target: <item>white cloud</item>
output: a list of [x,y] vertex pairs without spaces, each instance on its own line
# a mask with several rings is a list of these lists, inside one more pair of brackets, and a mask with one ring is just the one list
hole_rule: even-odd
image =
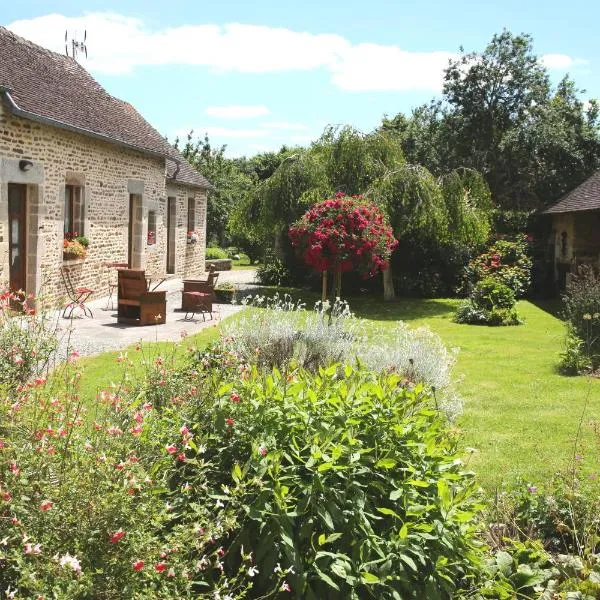
[[80,17],[66,17],[57,13],[14,22],[6,26],[16,33],[52,50],[64,52],[63,42],[57,32],[65,31],[82,33],[86,28],[89,59],[83,64],[93,72],[110,74],[125,74],[142,65],[164,65],[171,64],[204,66],[218,72],[267,73],[324,69],[330,72],[334,84],[346,90],[406,90],[410,89],[439,90],[442,70],[451,54],[444,52],[406,52],[395,46],[384,46],[373,44],[352,45],[346,38],[336,34],[314,34],[264,26],[233,24],[221,26],[208,24],[190,25],[151,30],[139,19],[108,12],[96,12]]
[[350,91],[429,90],[441,90],[444,69],[448,66],[448,60],[457,56],[447,52],[406,52],[395,46],[385,46],[373,44],[360,44],[349,49],[344,53],[342,61],[333,68],[333,82],[341,88]]
[[[443,71],[454,54],[446,51],[414,52],[403,50],[399,46],[368,43],[355,44],[338,34],[315,34],[282,28],[232,23],[223,26],[203,24],[151,29],[140,19],[109,12],[94,12],[78,18],[52,14],[14,22],[6,26],[16,33],[52,50],[64,52],[62,37],[56,33],[67,30],[71,33],[78,32],[80,40],[86,28],[89,58],[85,64],[92,72],[112,74],[126,74],[143,65],[185,65],[206,67],[216,72],[267,73],[324,69],[330,73],[333,84],[346,91],[392,91],[419,90],[440,91]],[[562,54],[546,54],[539,60],[548,68],[562,70],[578,65],[588,64],[586,60]],[[232,109],[227,118],[238,118],[234,109],[259,107],[210,107],[214,109]],[[257,115],[240,114],[240,116],[263,116],[268,113]],[[272,126],[277,129],[293,128]]]
[[228,106],[215,106],[207,107],[204,112],[208,115],[215,117],[231,119],[256,118],[270,114],[269,110],[266,106],[260,105],[255,106],[247,105],[232,105]]
[[294,123],[282,121],[276,121],[272,122],[266,122],[262,124],[266,126],[273,129],[282,130],[306,130],[307,126],[303,124],[299,123]]
[[540,61],[546,68],[554,70],[565,70],[574,66],[580,66],[589,64],[589,61],[579,58],[574,58],[565,54],[553,53],[543,55],[540,59]]

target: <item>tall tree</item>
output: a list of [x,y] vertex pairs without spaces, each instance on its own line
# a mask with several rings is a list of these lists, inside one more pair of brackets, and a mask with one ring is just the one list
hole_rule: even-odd
[[[225,156],[226,145],[213,147],[207,134],[203,139],[193,140],[193,130],[188,135],[181,151],[185,158],[212,183],[213,187],[208,193],[207,212],[207,239],[221,245],[227,241],[227,228],[230,215],[235,205],[241,201],[253,186],[253,179],[241,170],[235,162]],[[175,140],[175,146],[179,146],[179,140]]]
[[570,79],[565,78],[553,90],[546,70],[534,51],[531,37],[504,31],[494,37],[482,52],[462,52],[461,56],[450,64],[445,73],[442,100],[416,108],[408,119],[403,115],[384,119],[381,128],[398,136],[408,161],[424,165],[437,177],[457,168],[471,168],[483,173],[491,189],[493,202],[503,208],[530,210],[551,203],[584,180],[600,166],[600,133],[597,104],[591,101],[587,107],[580,99],[581,93]]

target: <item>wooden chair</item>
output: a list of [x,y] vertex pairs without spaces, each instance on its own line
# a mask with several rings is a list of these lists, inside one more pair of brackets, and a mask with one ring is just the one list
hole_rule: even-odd
[[191,312],[192,317],[197,312],[202,313],[205,320],[205,313],[209,313],[212,318],[213,306],[213,302],[215,298],[214,290],[219,274],[215,272],[214,266],[211,266],[208,273],[207,279],[203,280],[198,279],[194,280],[188,279],[183,281],[182,302],[181,310],[186,312],[185,320]]
[[141,325],[165,324],[166,320],[166,291],[148,291],[145,272],[140,270],[122,269],[118,271],[118,322]]
[[[70,272],[67,267],[62,267],[60,269],[63,282],[69,301],[66,305],[62,314],[63,318],[71,318],[74,310],[78,307],[82,309],[85,315],[93,318],[93,314],[90,308],[85,304],[89,297],[93,294],[94,290],[84,287],[75,287],[72,281]],[[67,317],[67,312],[69,313]]]

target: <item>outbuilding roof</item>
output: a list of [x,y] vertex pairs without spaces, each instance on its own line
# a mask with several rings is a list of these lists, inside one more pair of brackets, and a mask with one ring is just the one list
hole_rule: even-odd
[[600,209],[600,170],[599,170],[577,187],[566,195],[560,200],[545,211],[546,214],[551,214],[581,211],[595,210]]
[[180,165],[176,181],[201,187],[209,187],[208,181],[191,167],[178,151],[174,149],[162,135],[148,123],[132,105],[111,95],[74,59],[45,49],[23,38],[0,26],[0,92],[4,93],[9,108],[15,115],[84,134],[145,153],[164,157],[167,161],[167,177],[177,171],[176,164]]

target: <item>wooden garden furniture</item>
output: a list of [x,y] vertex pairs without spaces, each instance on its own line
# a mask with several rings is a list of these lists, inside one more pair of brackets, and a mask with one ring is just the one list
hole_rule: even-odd
[[205,314],[208,313],[212,316],[213,308],[213,302],[215,299],[214,289],[219,275],[215,272],[214,267],[210,267],[207,278],[203,280],[199,279],[183,279],[182,302],[181,310],[186,312],[185,320],[187,320],[189,314],[193,318],[194,314],[198,312],[203,314],[203,318],[205,321]]
[[118,322],[139,325],[147,325],[164,324],[166,320],[166,291],[148,291],[145,272],[141,270],[121,269],[118,272]]

